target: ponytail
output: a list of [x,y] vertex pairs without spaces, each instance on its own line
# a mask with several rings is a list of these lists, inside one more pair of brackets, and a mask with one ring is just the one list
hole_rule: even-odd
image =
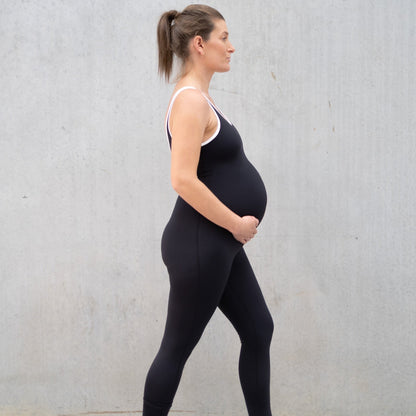
[[158,65],[159,75],[169,81],[173,66],[173,59],[175,54],[181,60],[183,65],[189,57],[189,42],[194,36],[198,35],[202,37],[205,41],[208,40],[211,33],[215,26],[214,22],[219,19],[224,20],[223,16],[215,9],[209,6],[198,4],[191,4],[180,13],[175,10],[171,10],[162,14],[157,27],[157,37],[159,53],[159,61]]
[[174,20],[177,16],[178,12],[174,10],[170,10],[172,11],[165,12],[160,18],[157,28],[157,35],[159,54],[159,62],[158,67],[159,75],[164,77],[168,82],[172,71],[173,63],[172,31],[172,25]]

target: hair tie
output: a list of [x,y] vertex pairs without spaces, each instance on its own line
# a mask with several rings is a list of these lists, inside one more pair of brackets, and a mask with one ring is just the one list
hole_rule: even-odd
[[175,11],[175,14],[172,16],[170,24],[172,27],[175,23],[175,21],[180,14],[178,11]]

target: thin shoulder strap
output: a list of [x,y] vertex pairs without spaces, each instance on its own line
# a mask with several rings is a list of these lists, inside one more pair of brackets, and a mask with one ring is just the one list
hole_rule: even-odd
[[167,115],[166,119],[168,120],[173,106],[175,100],[179,94],[183,91],[187,89],[194,89],[196,90],[198,88],[191,86],[184,86],[177,91],[172,98],[172,99],[169,106]]
[[[169,126],[169,119],[174,102],[178,95],[183,91],[187,89],[191,89],[198,90],[196,87],[190,86],[185,86],[181,88],[180,88],[173,96],[170,103],[166,117],[165,124],[166,130],[166,134],[169,145],[170,145],[170,140],[169,135],[171,135],[170,129]],[[218,126],[216,131],[213,137],[212,137],[203,143],[202,144],[202,145],[206,144],[215,138],[219,131],[220,127],[220,121],[216,112],[216,108],[215,107],[206,95],[200,91],[202,95],[207,101],[209,105],[212,109],[217,118],[218,122]]]

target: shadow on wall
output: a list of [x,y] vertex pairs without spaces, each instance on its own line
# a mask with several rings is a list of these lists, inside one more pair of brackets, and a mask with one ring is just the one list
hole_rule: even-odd
[[56,416],[58,415],[53,415],[53,413],[43,410],[38,409],[20,408],[15,408],[7,407],[5,408],[0,408],[0,416]]
[[[0,408],[0,416],[137,416],[142,414],[142,411],[92,411],[86,412],[68,413],[63,412],[61,413],[56,413],[49,411],[32,408],[15,408],[7,407],[5,408]],[[170,414],[173,413],[177,416],[189,416],[190,413],[195,413],[194,411],[176,410],[171,410]]]
[[142,414],[142,411],[103,411],[89,412],[67,413],[64,412],[60,413],[56,413],[42,409],[28,408],[10,408],[0,408],[0,416],[137,416]]

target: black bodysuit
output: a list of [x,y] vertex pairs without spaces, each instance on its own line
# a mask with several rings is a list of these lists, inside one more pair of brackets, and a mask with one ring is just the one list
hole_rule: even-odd
[[[241,341],[241,350],[239,364],[239,374],[249,416],[270,416],[270,371],[269,348],[273,330],[273,322],[251,267],[241,243],[236,240],[230,232],[206,219],[179,196],[162,237],[162,256],[169,273],[170,289],[167,320],[161,345],[148,373],[145,386],[143,416],[166,416],[172,404],[185,363],[201,336],[207,324],[217,307],[225,314],[237,331]],[[267,197],[263,182],[258,172],[246,158],[239,132],[205,96],[217,118],[218,125],[216,133],[202,145],[197,172],[199,178],[225,205],[240,216],[252,215],[261,220],[265,211]],[[176,92],[171,101],[166,124],[168,140],[170,144],[169,116],[174,101],[179,93],[191,87],[184,87]]]

